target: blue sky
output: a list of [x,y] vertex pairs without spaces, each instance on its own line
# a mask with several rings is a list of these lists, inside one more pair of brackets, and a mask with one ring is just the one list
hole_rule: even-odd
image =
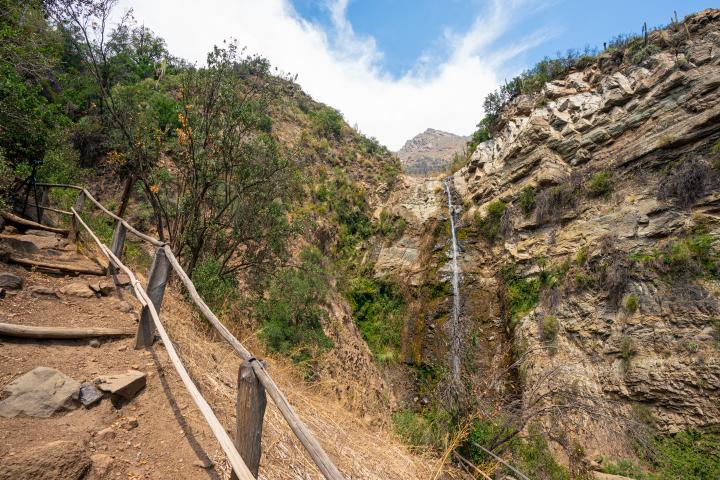
[[[533,64],[545,56],[555,56],[557,51],[564,52],[571,48],[583,49],[587,45],[601,48],[603,43],[619,33],[640,33],[644,21],[650,27],[668,24],[675,11],[681,20],[685,15],[710,7],[712,2],[692,0],[605,0],[601,1],[557,0],[533,6],[533,14],[514,29],[497,39],[499,45],[515,42],[521,39],[524,32],[543,29],[551,35],[546,41],[507,62],[504,73],[510,75]],[[438,59],[449,52],[443,39],[447,30],[461,33],[470,29],[476,16],[488,10],[490,2],[481,0],[350,0],[346,14],[357,36],[374,38],[383,55],[380,64],[384,70],[395,77],[401,77],[416,66],[419,58],[427,53]],[[329,30],[333,28],[330,11],[326,0],[293,0],[294,7],[302,17]]]
[[586,44],[601,47],[603,42],[620,33],[639,32],[645,20],[650,27],[668,23],[675,9],[681,18],[688,13],[713,6],[696,0],[609,0],[595,1],[561,0],[204,0],[120,0],[120,9],[133,8],[136,19],[163,37],[174,55],[202,64],[212,46],[232,37],[250,53],[263,55],[281,71],[297,76],[297,82],[317,100],[337,108],[349,123],[394,150],[399,149],[406,140],[430,127],[463,135],[470,135],[484,114],[482,108],[484,97],[502,83],[542,58],[570,48],[582,49]]

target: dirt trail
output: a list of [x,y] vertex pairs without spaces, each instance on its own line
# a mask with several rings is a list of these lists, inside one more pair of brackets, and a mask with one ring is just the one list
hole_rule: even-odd
[[[93,470],[86,478],[133,478],[178,479],[218,478],[217,472],[193,464],[207,462],[205,448],[217,449],[205,434],[202,423],[183,415],[192,402],[174,372],[165,373],[163,365],[167,365],[164,349],[155,347],[152,351],[134,350],[134,338],[100,340],[100,347],[91,347],[88,341],[33,341],[0,337],[0,390],[17,377],[37,367],[51,367],[78,381],[92,381],[100,375],[136,369],[147,373],[147,385],[132,401],[117,410],[107,398],[89,409],[82,407],[44,419],[21,416],[0,419],[0,459],[20,455],[31,448],[58,440],[70,440],[81,444],[86,454],[94,460]],[[115,292],[107,296],[85,298],[59,293],[66,286],[99,281],[103,277],[85,276],[54,276],[0,263],[0,271],[12,273],[24,279],[23,288],[0,299],[0,321],[19,325],[116,327],[134,329],[139,311],[129,292]],[[58,293],[54,295],[32,293],[38,286]],[[120,301],[132,302],[133,312],[123,312],[128,306]],[[137,419],[137,427],[130,428],[133,418]]]

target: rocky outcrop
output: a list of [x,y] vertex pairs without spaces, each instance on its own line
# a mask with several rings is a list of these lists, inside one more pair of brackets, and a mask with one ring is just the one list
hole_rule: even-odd
[[412,175],[427,175],[447,171],[452,163],[453,156],[462,152],[469,138],[430,128],[407,141],[397,153],[404,171]]
[[[627,437],[637,423],[638,410],[648,411],[658,429],[667,432],[720,424],[720,354],[718,350],[720,307],[718,300],[720,273],[716,253],[709,253],[700,272],[680,250],[693,259],[693,242],[702,237],[707,252],[720,252],[720,155],[713,148],[720,139],[720,10],[707,10],[688,18],[678,29],[654,32],[649,39],[661,50],[639,62],[623,57],[623,51],[602,53],[591,66],[545,85],[540,95],[515,97],[502,114],[500,131],[473,152],[469,164],[454,175],[454,184],[468,206],[466,221],[486,214],[489,203],[501,200],[509,205],[504,219],[512,228],[495,247],[484,241],[464,241],[465,257],[487,262],[482,249],[493,249],[497,264],[479,263],[475,267],[500,279],[503,268],[514,264],[522,277],[537,278],[538,273],[551,271],[554,279],[543,284],[538,305],[515,323],[512,338],[515,350],[524,356],[521,381],[526,412],[570,443],[577,440],[589,455],[632,456]],[[543,322],[547,316],[557,320],[558,332],[554,340],[543,334]],[[567,407],[549,412],[540,407],[562,399]],[[521,205],[521,193],[534,202]]]
[[58,479],[77,480],[83,479],[92,466],[92,462],[85,453],[84,448],[77,443],[69,441],[56,441],[47,444],[35,447],[21,453],[4,457],[0,465],[0,480],[19,480],[23,479],[44,480],[54,480]]

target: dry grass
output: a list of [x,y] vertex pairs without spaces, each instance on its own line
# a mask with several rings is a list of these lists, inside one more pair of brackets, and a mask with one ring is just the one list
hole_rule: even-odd
[[[271,375],[303,420],[315,435],[347,478],[378,479],[415,479],[432,478],[440,467],[440,459],[423,452],[412,452],[384,427],[378,427],[344,408],[327,385],[304,382],[292,364],[281,358],[266,357]],[[173,287],[166,295],[161,315],[189,371],[220,420],[231,433],[234,429],[236,377],[240,361],[231,348],[218,338],[212,340],[212,332]],[[292,433],[276,407],[270,400],[266,412],[263,436],[263,454],[259,478],[284,480],[289,479],[323,478]],[[207,430],[196,434],[202,436],[219,471],[229,478],[229,469],[222,453],[217,445],[210,441],[211,433]],[[252,351],[260,356],[263,352],[254,335],[233,332]],[[191,408],[186,415],[199,420],[200,413]],[[169,364],[164,366],[167,373],[173,370]],[[450,478],[460,478],[452,473]]]

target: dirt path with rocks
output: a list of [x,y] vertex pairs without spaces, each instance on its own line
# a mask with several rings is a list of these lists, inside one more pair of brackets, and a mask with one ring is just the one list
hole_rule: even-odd
[[[0,391],[26,373],[38,367],[51,367],[78,382],[92,382],[102,375],[137,370],[146,373],[146,386],[131,400],[117,409],[107,397],[87,409],[76,401],[73,409],[59,411],[48,418],[37,418],[21,415],[10,418],[0,417],[0,480],[56,478],[109,479],[188,479],[219,478],[205,452],[217,450],[208,428],[183,413],[193,405],[175,371],[163,369],[169,364],[161,343],[148,350],[135,350],[133,337],[90,340],[34,340],[0,337]],[[6,288],[4,298],[0,298],[0,322],[26,326],[79,327],[111,327],[135,330],[140,309],[129,291],[107,287],[97,294],[89,286],[108,279],[95,276],[68,276],[43,273],[0,262],[0,272],[22,279],[22,289]],[[43,248],[54,248],[61,238],[38,235],[15,235],[16,239],[32,242]]]

